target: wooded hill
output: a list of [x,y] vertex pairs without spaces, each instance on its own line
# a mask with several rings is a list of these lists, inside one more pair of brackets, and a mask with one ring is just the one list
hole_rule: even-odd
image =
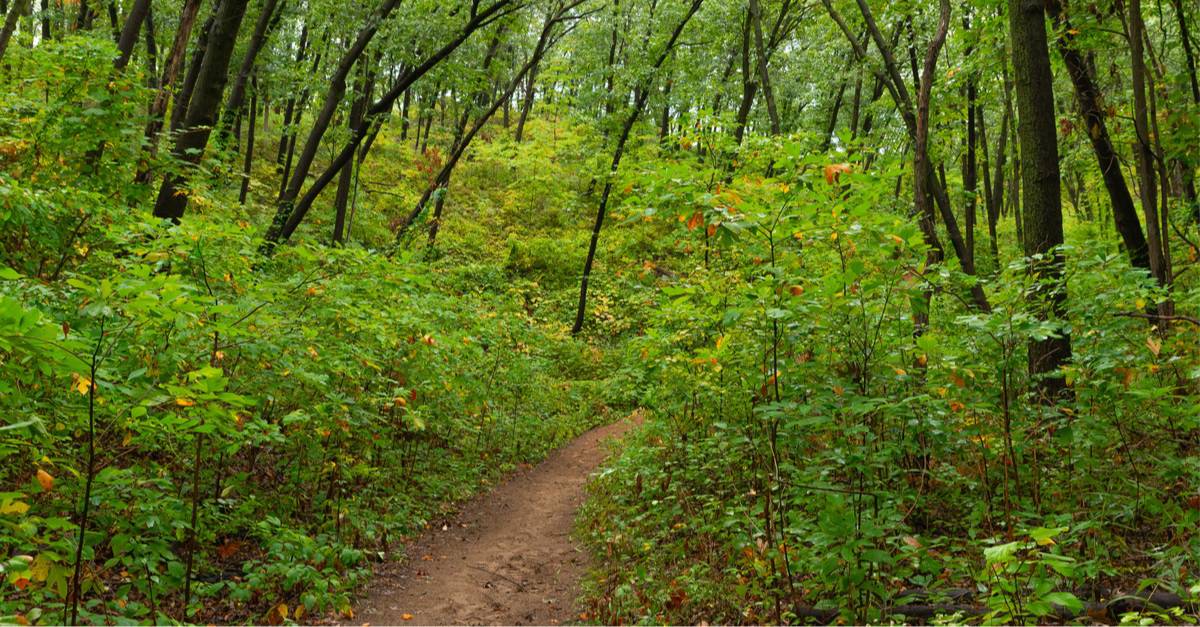
[[646,420],[593,482],[578,533],[595,557],[578,620],[598,623],[1195,622],[1200,585],[1200,246],[1200,83],[1196,66],[1199,5],[1183,0],[359,0],[0,0],[0,595],[0,622],[24,624],[228,623],[348,621],[374,563],[403,558],[403,543],[473,494],[587,429],[638,411]]

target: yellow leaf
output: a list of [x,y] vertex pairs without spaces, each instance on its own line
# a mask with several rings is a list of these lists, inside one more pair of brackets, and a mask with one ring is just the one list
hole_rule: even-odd
[[726,342],[726,336],[721,334],[716,340],[716,349],[720,351]]
[[1044,537],[1037,540],[1037,544],[1041,546],[1051,546],[1056,544],[1052,538],[1048,537]]
[[1146,345],[1153,355],[1157,357],[1159,355],[1161,348],[1161,341],[1153,337],[1147,337],[1146,341]]
[[48,492],[52,489],[54,481],[54,477],[44,470],[42,469],[38,469],[36,476],[38,482],[41,486],[43,490]]
[[190,407],[195,405],[195,402],[193,400],[185,398],[177,398],[176,401],[177,405],[183,407]]
[[39,556],[32,563],[28,571],[28,576],[34,581],[44,581],[48,578],[51,565],[50,561]]
[[409,613],[403,613],[401,616],[402,619],[408,621],[408,620],[412,620],[414,618],[413,614]]
[[270,610],[267,615],[267,621],[271,624],[282,624],[287,619],[289,611],[287,604],[283,603],[279,603]]
[[87,395],[92,387],[92,382],[88,377],[80,375],[77,373],[72,373],[72,388],[82,395]]
[[0,506],[0,514],[22,514],[28,511],[30,507],[27,503],[19,501],[12,501]]

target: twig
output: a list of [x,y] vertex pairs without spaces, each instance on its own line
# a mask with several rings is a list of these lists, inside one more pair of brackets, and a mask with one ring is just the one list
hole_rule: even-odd
[[501,574],[476,566],[467,564],[468,567],[493,576],[501,578],[511,583],[517,587],[518,591],[523,592],[525,591],[524,585],[519,582]]
[[1124,317],[1163,321],[1179,321],[1186,322],[1200,327],[1200,318],[1183,315],[1167,315],[1151,314],[1139,312],[1118,312],[1113,314],[1115,317]]

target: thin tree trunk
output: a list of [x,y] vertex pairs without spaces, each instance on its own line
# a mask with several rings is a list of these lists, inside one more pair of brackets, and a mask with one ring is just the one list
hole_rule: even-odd
[[[183,123],[183,130],[176,141],[173,153],[176,158],[195,165],[200,162],[219,109],[227,80],[229,65],[240,26],[248,4],[248,0],[224,0],[213,26],[210,43],[197,78],[195,92]],[[155,217],[179,220],[185,212],[188,203],[187,196],[178,188],[186,182],[185,177],[177,174],[166,178],[161,186],[154,209]]]
[[1136,267],[1151,270],[1149,246],[1141,226],[1133,198],[1122,171],[1121,163],[1107,128],[1107,113],[1101,104],[1103,98],[1093,80],[1086,61],[1074,45],[1071,25],[1060,2],[1052,0],[1047,4],[1047,10],[1054,19],[1057,26],[1057,46],[1075,89],[1076,99],[1086,132],[1091,143],[1113,210],[1114,223],[1132,263]]
[[247,145],[244,158],[243,178],[239,195],[239,204],[244,206],[246,203],[251,177],[253,159],[255,147],[255,130],[257,125],[258,95],[258,89],[257,76],[251,78],[251,93],[249,119],[247,134]]
[[2,58],[20,18],[28,7],[30,0],[15,0],[13,4],[6,15],[4,24],[0,32],[0,60]]
[[576,315],[572,330],[574,336],[582,330],[585,317],[588,288],[600,234],[613,184],[612,177],[618,170],[626,143],[648,97],[654,76],[661,67],[673,49],[680,35],[687,24],[699,9],[703,0],[692,0],[688,11],[676,27],[647,76],[637,90],[634,105],[625,122],[617,142],[609,172],[605,179],[605,183],[589,243],[589,247],[581,279],[580,292]]
[[[338,246],[343,243],[347,209],[354,172],[354,167],[344,167],[342,171],[334,201],[335,219],[332,240]],[[376,70],[372,67],[368,69],[361,69],[357,84],[356,96],[349,115],[349,125],[351,129],[356,128],[361,122],[374,89],[375,75]],[[377,53],[372,66],[378,64],[380,57]]]
[[[940,16],[936,33],[928,48],[923,71],[919,75],[919,87],[916,105],[916,130],[914,142],[914,202],[926,243],[930,249],[927,254],[926,265],[930,268],[944,260],[944,253],[936,231],[936,218],[930,185],[934,177],[929,161],[928,144],[929,109],[936,63],[948,33],[950,10],[949,0],[940,0]],[[928,324],[932,292],[926,289],[924,299],[924,309],[914,312],[915,335],[922,335]]]
[[[161,131],[172,88],[178,77],[189,38],[197,16],[202,0],[186,0],[182,10],[172,47],[164,64],[164,72],[149,110],[149,119],[145,133],[145,145],[148,156],[153,158],[157,153],[158,135]],[[143,166],[139,171],[137,180],[144,183],[149,181],[149,169]]]
[[[296,94],[291,93],[285,103],[283,125],[276,155],[277,170],[282,174],[282,168],[289,141],[290,129],[293,122],[292,118],[295,111],[297,100]],[[304,63],[308,47],[308,26],[306,22],[301,31],[296,58],[296,65],[299,66]],[[312,71],[315,73],[316,67]]]
[[323,173],[317,178],[304,195],[293,207],[286,199],[279,204],[275,217],[265,239],[263,252],[269,252],[276,243],[288,239],[301,222],[317,197],[352,159],[367,133],[369,126],[374,123],[376,118],[391,111],[399,97],[418,79],[449,56],[475,32],[485,27],[506,14],[504,10],[512,4],[512,0],[495,0],[490,6],[478,11],[473,11],[467,22],[453,39],[408,72],[392,86],[386,94],[368,108],[364,121],[351,132],[351,137]]
[[1128,30],[1130,46],[1134,126],[1136,134],[1134,150],[1139,178],[1139,189],[1149,249],[1150,269],[1161,285],[1165,285],[1169,282],[1164,261],[1163,234],[1160,229],[1157,193],[1158,185],[1154,165],[1148,120],[1145,67],[1142,38],[1143,26],[1140,0],[1128,0]]
[[300,193],[324,136],[345,93],[347,77],[353,66],[362,55],[382,24],[399,4],[400,0],[383,0],[364,27],[359,32],[353,44],[346,50],[330,78],[330,86],[326,93],[324,102],[315,120],[278,204],[277,216],[284,218],[273,222],[267,239],[274,239]]
[[762,12],[758,0],[749,0],[750,15],[752,20],[757,61],[757,72],[767,106],[770,124],[771,136],[778,136],[781,132],[781,127],[779,115],[777,111],[773,90],[769,78],[767,55],[763,39],[762,26]]
[[286,0],[264,0],[263,6],[248,44],[235,80],[230,88],[225,110],[220,121],[219,139],[223,142],[228,138],[230,120],[242,111],[244,103],[246,87],[260,52],[265,45],[273,28],[279,21]]

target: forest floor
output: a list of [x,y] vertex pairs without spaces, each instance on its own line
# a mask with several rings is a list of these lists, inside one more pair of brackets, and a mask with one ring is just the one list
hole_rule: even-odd
[[558,624],[580,621],[576,607],[580,580],[587,568],[587,554],[571,540],[577,511],[583,505],[588,477],[608,456],[608,441],[621,436],[640,421],[636,414],[588,432],[556,451],[538,465],[515,474],[492,491],[468,500],[455,515],[431,526],[427,532],[406,547],[404,560],[382,564],[349,624],[413,625]]

